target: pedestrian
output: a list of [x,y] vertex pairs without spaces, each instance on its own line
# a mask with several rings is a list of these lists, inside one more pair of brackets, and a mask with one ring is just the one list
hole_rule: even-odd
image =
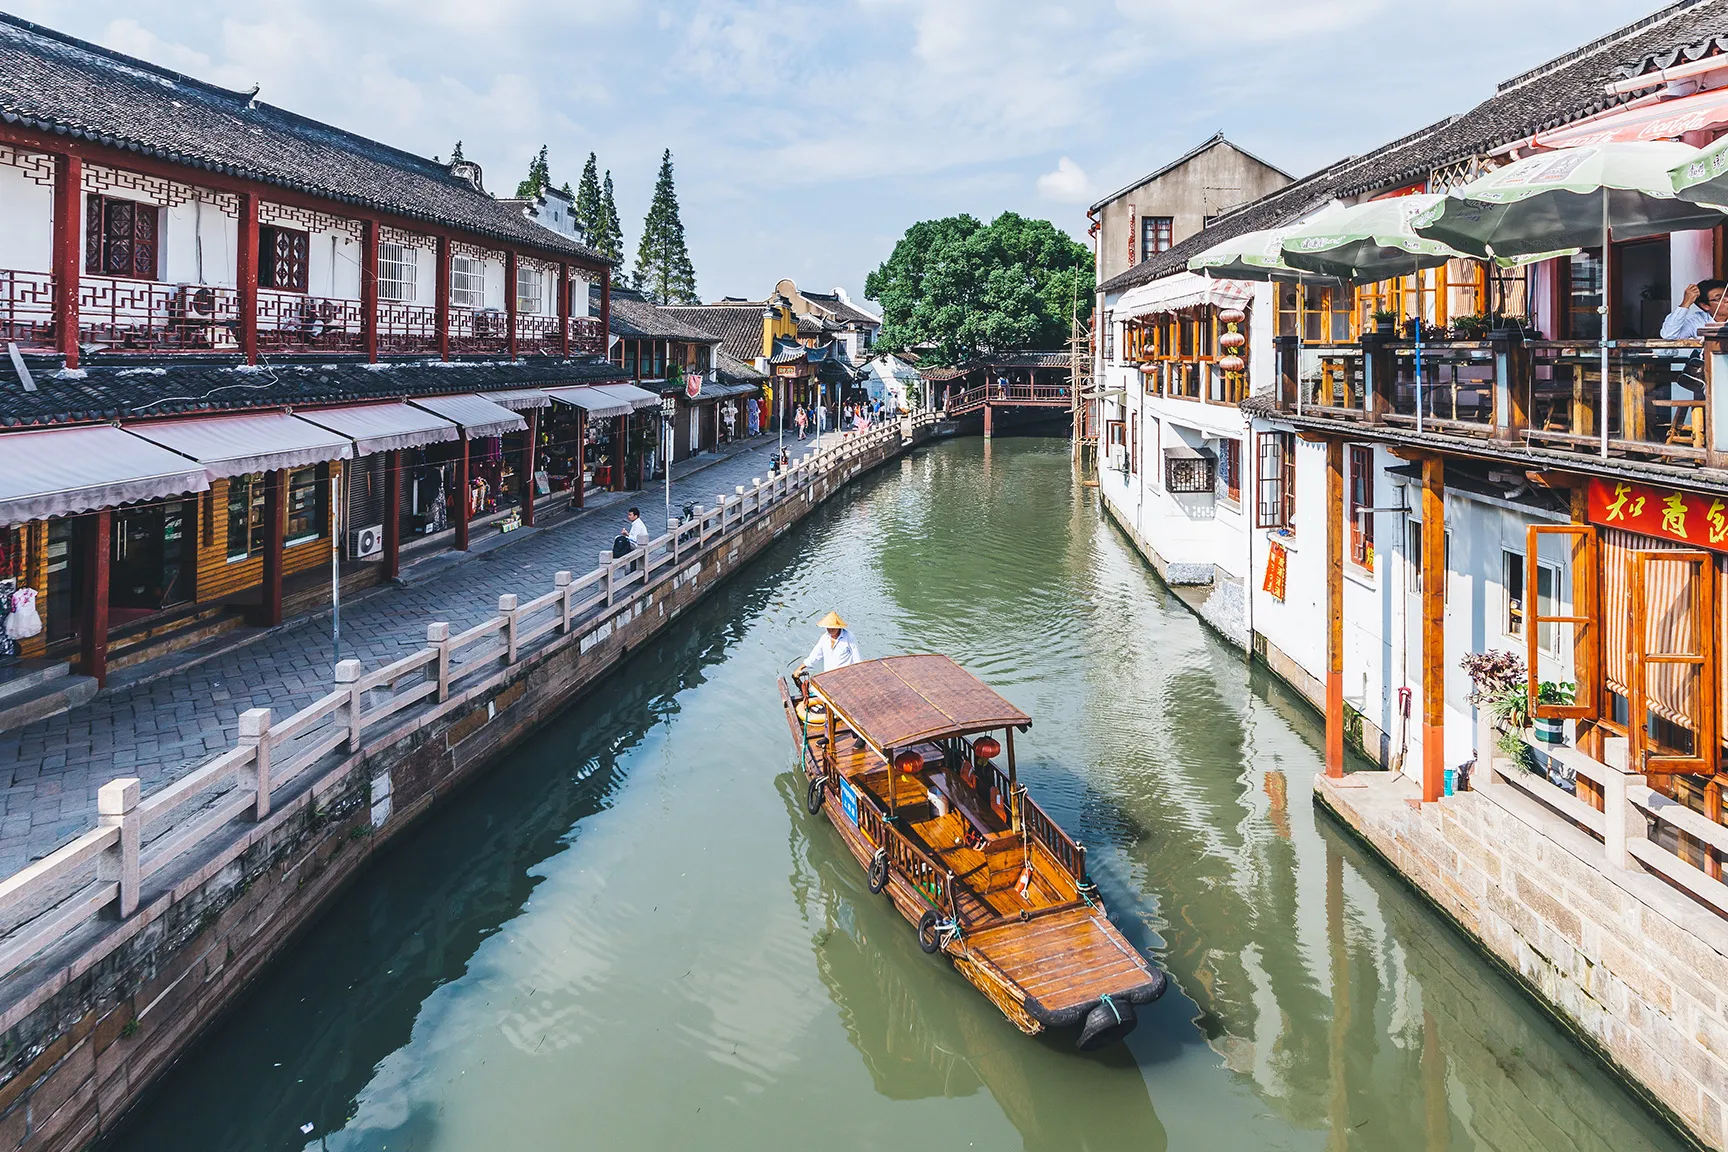
[[639,508],[633,506],[628,511],[625,533],[636,548],[641,548],[647,545],[650,539],[650,532],[640,513]]
[[794,422],[797,428],[797,433],[798,439],[802,440],[805,436],[808,419],[806,412],[803,406],[799,405],[797,409]]

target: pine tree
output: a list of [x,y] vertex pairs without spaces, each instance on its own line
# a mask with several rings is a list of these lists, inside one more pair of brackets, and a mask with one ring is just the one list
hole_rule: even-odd
[[597,160],[595,154],[591,151],[583,170],[575,197],[574,216],[578,231],[585,243],[593,247],[599,248],[600,233],[604,222],[601,190],[597,172]]
[[664,153],[652,200],[645,221],[636,261],[635,278],[637,288],[657,303],[697,302],[695,272],[688,254],[674,184],[672,162],[668,148]]
[[536,200],[550,184],[547,146],[543,144],[541,148],[530,164],[527,177],[517,186],[516,199]]
[[608,169],[604,178],[598,214],[598,222],[591,240],[591,246],[608,260],[616,261],[622,258],[623,235],[614,197],[613,182]]
[[464,160],[461,140],[457,140],[452,153],[452,158],[450,162],[453,165]]

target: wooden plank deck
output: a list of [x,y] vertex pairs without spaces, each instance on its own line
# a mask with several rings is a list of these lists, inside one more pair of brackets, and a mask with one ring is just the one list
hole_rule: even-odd
[[1054,912],[1024,924],[1016,922],[982,930],[968,938],[966,944],[1051,1013],[1091,1005],[1107,994],[1120,995],[1155,979],[1149,964],[1124,940],[1099,909],[1084,907]]

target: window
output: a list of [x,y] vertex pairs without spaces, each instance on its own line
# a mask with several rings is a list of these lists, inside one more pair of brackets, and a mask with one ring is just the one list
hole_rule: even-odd
[[1353,290],[1347,287],[1322,286],[1284,282],[1273,285],[1277,307],[1276,334],[1280,336],[1299,336],[1305,343],[1348,343],[1355,339]]
[[378,298],[383,301],[412,303],[417,297],[417,252],[406,244],[383,242],[378,245]]
[[1503,585],[1505,592],[1505,619],[1504,630],[1507,635],[1520,636],[1524,635],[1525,612],[1525,556],[1514,552],[1503,550]]
[[[1411,520],[1408,525],[1409,535],[1407,553],[1411,567],[1411,575],[1408,585],[1409,596],[1419,597],[1423,591],[1422,563],[1424,551],[1422,541],[1422,522]],[[1443,570],[1450,571],[1450,549],[1451,533],[1449,529],[1444,532],[1445,541],[1443,561]],[[1443,602],[1449,602],[1449,582],[1443,592]]]
[[273,226],[260,226],[259,234],[258,284],[260,288],[299,292],[307,292],[309,235],[304,231]]
[[1261,433],[1259,440],[1259,464],[1256,527],[1293,529],[1295,496],[1294,465],[1295,435],[1288,432]]
[[1218,483],[1226,500],[1240,504],[1240,455],[1241,440],[1233,438],[1225,438],[1220,441],[1220,447],[1218,467]]
[[1600,248],[1580,252],[1566,259],[1563,266],[1567,270],[1562,282],[1565,295],[1564,337],[1572,339],[1593,340],[1600,339],[1602,318],[1598,310],[1603,302],[1603,273]]
[[1173,246],[1173,218],[1166,216],[1146,216],[1141,219],[1141,257],[1142,261],[1157,253],[1164,252]]
[[1131,473],[1138,473],[1138,447],[1139,413],[1131,414],[1129,432],[1128,447],[1129,469]]
[[451,303],[457,307],[476,309],[484,307],[484,292],[485,270],[484,262],[465,256],[457,255],[452,257],[451,270]]
[[227,560],[236,561],[261,552],[264,544],[265,509],[265,487],[263,474],[254,474],[249,476],[236,476],[229,480],[227,496]]
[[1109,322],[1104,322],[1104,358],[1106,362],[1115,362],[1116,356],[1116,333],[1117,325]]
[[85,270],[92,274],[148,280],[159,280],[158,260],[160,209],[153,205],[90,194],[86,198],[86,249]]
[[517,270],[516,305],[519,314],[539,314],[542,310],[542,298],[543,279],[541,271],[537,268],[519,266]]
[[1372,512],[1373,493],[1372,448],[1352,446],[1349,451],[1350,474],[1349,501],[1350,529],[1350,559],[1369,574],[1374,571],[1374,525]]
[[324,494],[327,490],[324,466],[312,466],[293,471],[287,479],[287,519],[284,542],[294,544],[315,539],[324,534],[326,527]]

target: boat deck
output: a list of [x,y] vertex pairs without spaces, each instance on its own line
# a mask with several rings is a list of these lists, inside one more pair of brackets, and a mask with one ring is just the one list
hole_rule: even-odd
[[1004,976],[1051,1013],[1075,1011],[1096,1004],[1103,994],[1121,995],[1153,979],[1149,966],[1126,942],[1098,909],[1084,907],[1059,910],[1025,924],[1015,922],[981,930],[967,940],[972,950],[997,968]]

